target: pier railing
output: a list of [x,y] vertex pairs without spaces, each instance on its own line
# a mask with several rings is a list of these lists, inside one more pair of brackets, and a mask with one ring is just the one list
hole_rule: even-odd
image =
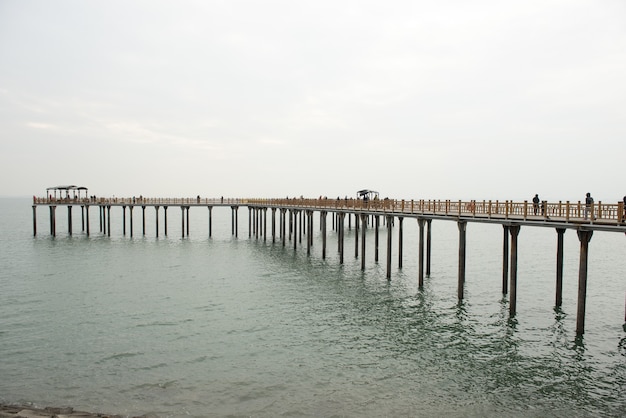
[[246,206],[288,207],[320,210],[324,209],[341,211],[345,210],[414,215],[437,215],[505,219],[573,221],[613,224],[622,225],[626,220],[624,203],[607,204],[599,202],[588,205],[581,202],[542,202],[538,205],[525,201],[521,202],[492,200],[472,201],[450,200],[410,200],[382,199],[366,200],[349,198],[339,199],[321,198],[317,199],[299,198],[284,199],[266,198],[186,198],[120,197],[74,198],[34,197],[34,205],[105,205],[124,206],[137,205],[160,206],[178,206],[182,205],[197,206]]

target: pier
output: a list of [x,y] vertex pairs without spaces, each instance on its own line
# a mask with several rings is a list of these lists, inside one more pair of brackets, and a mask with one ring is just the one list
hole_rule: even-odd
[[[87,197],[87,190],[82,198],[78,189],[79,194],[70,196],[67,188],[65,197],[33,197],[33,234],[37,235],[37,207],[48,207],[50,235],[56,236],[56,209],[66,206],[68,234],[73,235],[73,207],[80,208],[81,231],[89,237],[91,233],[90,208],[97,208],[100,234],[110,235],[112,216],[121,219],[123,235],[134,236],[135,209],[141,209],[141,234],[146,235],[146,208],[153,208],[156,215],[154,230],[157,238],[161,232],[159,220],[162,213],[164,235],[168,236],[168,207],[180,208],[180,229],[176,228],[182,239],[190,234],[189,212],[191,208],[208,208],[209,238],[212,234],[212,208],[228,206],[231,210],[231,234],[237,238],[239,233],[239,208],[248,208],[248,237],[268,239],[285,247],[288,241],[295,251],[300,244],[306,246],[308,256],[312,252],[314,219],[319,218],[319,228],[321,232],[322,258],[327,257],[328,217],[336,238],[340,264],[344,262],[346,228],[355,230],[354,255],[358,258],[361,252],[361,268],[365,270],[366,236],[369,229],[375,234],[374,259],[379,262],[379,228],[387,228],[386,257],[386,278],[391,281],[393,230],[397,230],[398,267],[402,269],[404,219],[415,219],[418,229],[418,284],[422,289],[425,277],[430,276],[432,221],[452,221],[457,223],[459,232],[457,298],[463,301],[464,295],[467,224],[471,222],[498,224],[503,226],[502,263],[502,293],[509,296],[509,315],[516,316],[517,295],[518,237],[521,227],[554,228],[557,237],[555,306],[560,307],[562,303],[563,265],[563,235],[567,229],[576,231],[580,243],[576,334],[584,334],[587,279],[587,260],[589,244],[595,231],[626,233],[626,220],[624,202],[609,204],[599,202],[588,205],[580,202],[542,202],[540,209],[531,202],[493,201],[420,200],[324,198],[313,199],[203,198],[103,198]],[[303,233],[307,241],[302,244]],[[268,215],[270,226],[268,233]]]

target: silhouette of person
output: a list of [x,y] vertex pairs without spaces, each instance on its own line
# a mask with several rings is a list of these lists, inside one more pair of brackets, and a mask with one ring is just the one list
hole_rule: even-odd
[[532,199],[533,205],[533,211],[534,215],[537,215],[538,212],[540,199],[539,200],[538,194],[535,194],[534,198]]

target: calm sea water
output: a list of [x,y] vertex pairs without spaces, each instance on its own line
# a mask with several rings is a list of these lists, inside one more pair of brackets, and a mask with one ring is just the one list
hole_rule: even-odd
[[140,211],[135,211],[134,238],[122,235],[121,209],[112,209],[112,233],[110,238],[98,233],[97,209],[90,210],[92,236],[80,232],[80,210],[74,208],[74,236],[67,236],[66,209],[57,209],[57,238],[50,238],[47,207],[38,209],[38,237],[33,237],[31,205],[29,199],[0,199],[0,402],[74,407],[78,409],[130,415],[152,412],[161,416],[232,417],[385,417],[626,417],[626,333],[623,328],[626,260],[626,238],[623,234],[595,232],[590,245],[586,332],[580,341],[575,336],[579,241],[572,230],[565,233],[565,275],[563,308],[554,309],[556,233],[553,229],[522,227],[519,238],[518,315],[509,319],[507,298],[501,294],[502,226],[468,224],[466,298],[460,305],[456,297],[458,230],[455,222],[433,221],[432,270],[423,290],[417,288],[417,222],[405,219],[403,268],[398,270],[397,233],[394,229],[392,281],[385,280],[386,227],[380,230],[380,262],[374,263],[373,232],[369,232],[365,272],[354,255],[354,231],[346,231],[344,266],[339,265],[335,232],[329,232],[327,259],[323,261],[318,227],[311,257],[305,248],[248,238],[247,209],[239,209],[239,238],[231,237],[230,208],[213,209],[213,237],[208,239],[208,210],[191,208],[191,237],[181,238],[180,211],[173,207],[168,214],[169,237],[155,237],[153,209],[146,209],[147,236],[141,236]]

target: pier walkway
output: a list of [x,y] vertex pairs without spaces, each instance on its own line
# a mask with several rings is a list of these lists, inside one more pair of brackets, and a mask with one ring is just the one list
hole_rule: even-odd
[[[293,240],[294,250],[305,233],[308,256],[313,242],[313,214],[319,213],[323,259],[326,255],[327,239],[327,215],[332,214],[332,228],[336,233],[340,264],[344,258],[344,233],[347,218],[349,230],[354,219],[355,235],[355,258],[366,253],[366,231],[373,228],[375,236],[374,260],[378,263],[380,219],[387,228],[387,280],[391,279],[392,230],[396,227],[398,235],[398,267],[402,268],[403,219],[416,218],[419,229],[418,276],[419,288],[423,287],[425,275],[430,276],[431,224],[433,220],[457,221],[459,232],[458,282],[457,292],[459,301],[464,298],[466,238],[467,222],[495,223],[503,226],[502,281],[502,293],[509,296],[509,310],[511,317],[516,314],[517,276],[517,239],[521,226],[546,227],[553,228],[557,231],[556,278],[556,291],[555,304],[558,308],[562,303],[563,269],[563,235],[567,229],[576,230],[580,243],[577,322],[576,331],[578,335],[583,335],[586,297],[588,246],[594,231],[601,231],[626,233],[626,214],[623,202],[608,204],[599,202],[588,205],[580,202],[542,202],[537,205],[531,202],[495,201],[412,200],[329,198],[309,199],[304,198],[280,199],[248,198],[117,198],[71,197],[60,198],[50,197],[33,197],[33,234],[37,234],[36,208],[40,206],[49,206],[51,235],[56,236],[56,207],[66,206],[68,210],[68,233],[72,235],[72,207],[80,206],[82,230],[90,235],[89,207],[99,207],[100,232],[110,235],[111,225],[111,208],[122,208],[123,235],[126,235],[126,207],[129,211],[131,238],[133,234],[133,208],[142,209],[142,234],[146,234],[145,209],[152,206],[156,212],[156,236],[159,236],[159,209],[163,208],[164,232],[167,236],[167,208],[178,206],[181,210],[181,233],[189,235],[189,208],[194,207],[206,207],[209,211],[209,238],[212,232],[211,221],[213,207],[230,207],[232,214],[232,234],[238,237],[238,209],[243,206],[249,209],[248,225],[249,235],[268,237],[267,224],[269,209],[271,222],[271,238],[273,242],[279,237],[284,247],[287,240]],[[365,270],[365,257],[361,256],[361,267]],[[277,211],[279,215],[278,225],[276,219]]]

